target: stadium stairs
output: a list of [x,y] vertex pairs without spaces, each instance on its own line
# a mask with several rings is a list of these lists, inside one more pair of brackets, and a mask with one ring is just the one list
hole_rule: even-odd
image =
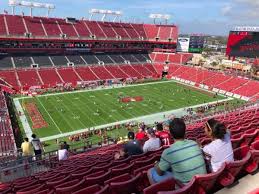
[[[162,151],[167,147],[162,147],[156,151],[146,153],[138,156],[134,156],[119,160],[114,160],[114,153],[120,149],[122,145],[111,145],[95,150],[72,156],[67,161],[61,162],[54,161],[55,167],[45,172],[38,173],[31,176],[17,179],[11,182],[0,184],[0,189],[1,193],[87,193],[106,193],[123,194],[138,193],[151,194],[166,191],[165,193],[209,193],[217,191],[225,187],[233,185],[242,177],[248,174],[252,174],[256,172],[258,168],[259,158],[259,111],[255,108],[250,108],[246,110],[237,110],[226,115],[219,115],[214,117],[219,120],[224,122],[232,134],[231,140],[234,150],[235,161],[227,163],[216,173],[210,173],[206,175],[197,175],[186,185],[181,184],[180,182],[172,179],[167,181],[150,186],[147,177],[147,170],[154,166],[154,162],[160,159]],[[201,121],[188,125],[186,137],[200,142],[203,146],[209,143],[210,139],[206,138],[203,127],[204,123]],[[11,174],[6,173],[6,176],[11,176]],[[30,168],[27,164],[26,168]]]

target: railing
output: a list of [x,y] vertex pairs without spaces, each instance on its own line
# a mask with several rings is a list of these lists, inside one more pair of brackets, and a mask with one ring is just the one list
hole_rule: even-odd
[[[0,182],[9,182],[14,180],[18,178],[24,177],[31,176],[37,173],[46,171],[58,165],[59,161],[58,160],[58,150],[56,150],[49,152],[44,152],[38,159],[34,156],[24,157],[21,154],[20,150],[18,150],[14,159],[12,160],[4,161],[0,163]],[[71,144],[69,151],[71,155],[75,155],[80,153],[87,152],[100,148],[100,147],[109,145],[114,144],[114,141],[108,139],[106,142],[102,141],[97,145],[92,145],[92,142],[88,141],[75,144]]]

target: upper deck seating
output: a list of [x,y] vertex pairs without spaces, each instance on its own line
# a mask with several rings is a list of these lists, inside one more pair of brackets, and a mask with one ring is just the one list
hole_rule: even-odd
[[65,56],[58,55],[60,56],[57,55],[55,56],[50,56],[55,66],[67,66],[68,62],[66,58],[65,57]]
[[41,21],[41,18],[37,17],[31,17],[25,16],[24,19],[29,33],[32,33],[32,36],[46,36],[46,35],[43,28]]
[[14,62],[16,67],[19,68],[31,67],[31,66],[33,63],[30,57],[24,56],[17,56],[13,57]]
[[20,16],[5,15],[6,19],[9,32],[10,35],[15,35],[24,36],[24,34],[26,31],[23,21],[23,18]]
[[0,69],[11,68],[13,68],[13,63],[12,65],[11,57],[7,56],[1,56],[0,54]]
[[40,68],[41,67],[49,67],[53,66],[48,56],[44,56],[45,55],[41,56],[33,56],[33,61],[34,59],[35,64],[38,64]]
[[67,55],[68,60],[76,65],[86,65],[86,64],[81,57],[82,56],[76,55]]

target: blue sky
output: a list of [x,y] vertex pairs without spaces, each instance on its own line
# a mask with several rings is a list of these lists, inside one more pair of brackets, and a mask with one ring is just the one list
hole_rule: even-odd
[[[84,17],[86,18],[90,16],[88,12],[91,8],[102,9],[119,10],[123,12],[122,20],[153,23],[148,17],[150,13],[160,13],[171,14],[170,22],[178,25],[181,33],[201,33],[215,35],[226,35],[233,26],[240,25],[259,25],[259,0],[39,0],[35,2],[52,3],[56,5],[56,10],[50,14],[51,16],[58,17],[66,17],[68,16],[80,18]],[[8,6],[8,0],[0,0],[0,11],[6,10],[10,12],[11,10]],[[47,13],[43,10],[35,11],[35,15],[44,15]],[[29,9],[23,8],[24,14],[29,14]],[[17,13],[21,13],[22,9],[17,9]]]

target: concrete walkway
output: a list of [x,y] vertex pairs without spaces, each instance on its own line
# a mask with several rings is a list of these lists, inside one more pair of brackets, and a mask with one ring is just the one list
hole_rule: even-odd
[[248,175],[239,180],[237,185],[234,186],[230,188],[224,188],[216,193],[217,194],[246,194],[258,188],[259,188],[259,172],[258,172],[254,175]]

